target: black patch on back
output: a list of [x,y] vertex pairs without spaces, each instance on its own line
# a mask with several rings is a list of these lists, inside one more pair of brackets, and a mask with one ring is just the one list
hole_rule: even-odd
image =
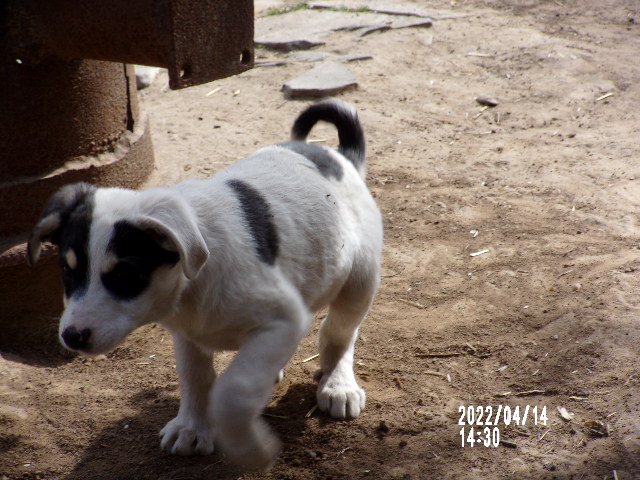
[[342,165],[325,149],[319,146],[299,141],[292,141],[278,145],[301,155],[302,155],[312,162],[320,173],[326,178],[334,178],[338,181],[342,179],[344,173]]
[[[59,246],[59,261],[61,269],[65,295],[69,298],[74,295],[81,296],[86,292],[88,282],[89,262],[88,253],[89,235],[94,205],[95,187],[85,184],[81,184],[75,189],[68,188],[64,191],[66,199],[54,198],[58,202],[53,202],[47,207],[52,211],[57,211],[61,216],[61,226],[51,235],[51,242]],[[65,258],[65,253],[71,249],[77,258],[77,264],[75,269],[70,268]]]
[[245,220],[255,244],[258,255],[262,261],[270,265],[274,264],[278,253],[279,245],[279,241],[276,228],[272,221],[273,216],[270,211],[268,203],[260,193],[248,184],[239,180],[228,180],[227,185],[233,189],[240,203]]
[[102,283],[109,292],[119,299],[130,300],[141,294],[149,285],[153,272],[162,265],[175,265],[179,260],[179,253],[164,249],[155,239],[152,234],[138,228],[126,221],[122,220],[114,224],[113,235],[109,243],[107,250],[117,257],[118,261],[112,270],[101,275]]

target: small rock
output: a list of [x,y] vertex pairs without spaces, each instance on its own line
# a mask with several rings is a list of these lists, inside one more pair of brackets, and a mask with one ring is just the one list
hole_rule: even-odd
[[352,73],[338,63],[328,61],[285,83],[282,88],[285,98],[289,99],[304,98],[315,98],[335,95],[349,89],[357,86],[357,82]]
[[475,101],[481,105],[491,107],[495,107],[500,104],[499,103],[498,101],[490,97],[482,96],[478,96],[480,97],[476,97]]
[[0,419],[6,419],[10,421],[20,421],[25,420],[29,417],[27,411],[21,408],[8,405],[0,405]]
[[568,421],[572,421],[573,417],[573,414],[568,412],[565,407],[559,406],[557,406],[557,409],[560,416],[563,420]]
[[596,420],[589,420],[584,423],[587,428],[587,433],[592,437],[609,437],[609,431],[607,427],[603,422]]

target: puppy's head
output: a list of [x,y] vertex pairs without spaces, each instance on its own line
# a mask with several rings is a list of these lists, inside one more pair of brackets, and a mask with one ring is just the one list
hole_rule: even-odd
[[58,246],[64,291],[65,310],[60,321],[60,335],[62,343],[68,348],[92,355],[105,353],[116,347],[134,329],[144,324],[161,320],[175,309],[182,290],[188,281],[195,278],[207,260],[209,253],[193,213],[184,202],[169,189],[155,189],[143,192],[120,189],[100,189],[84,183],[65,186],[49,200],[41,218],[31,233],[27,246],[29,263],[34,264],[38,260],[43,242],[48,241]]

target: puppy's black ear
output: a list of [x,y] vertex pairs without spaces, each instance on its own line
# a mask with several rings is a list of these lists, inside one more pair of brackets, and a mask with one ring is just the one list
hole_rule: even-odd
[[144,201],[140,203],[139,215],[129,220],[152,237],[165,249],[175,251],[179,254],[184,274],[190,280],[196,278],[198,274],[209,258],[209,250],[200,230],[197,219],[192,210],[181,198],[168,193],[163,189],[159,188],[146,191]]
[[70,215],[80,204],[86,201],[87,197],[95,191],[96,187],[85,183],[76,183],[62,188],[51,197],[46,206],[40,219],[32,231],[27,244],[27,259],[29,266],[33,266],[37,261],[40,255],[42,242],[48,241],[54,244],[59,244],[60,234]]

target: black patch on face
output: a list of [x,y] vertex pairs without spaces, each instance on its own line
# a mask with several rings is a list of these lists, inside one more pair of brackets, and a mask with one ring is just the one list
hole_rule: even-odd
[[[94,205],[95,188],[81,183],[83,190],[79,191],[68,192],[74,195],[73,199],[67,198],[65,210],[57,209],[54,204],[51,211],[59,211],[62,217],[61,227],[52,234],[51,242],[59,246],[59,261],[62,272],[62,278],[66,297],[70,299],[73,295],[80,296],[86,291],[88,281],[89,263],[88,253],[89,241],[89,235]],[[68,264],[65,255],[69,250],[73,251],[77,261],[74,269]]]
[[256,190],[245,182],[238,180],[228,180],[227,185],[233,189],[240,203],[245,220],[255,244],[258,255],[262,261],[270,265],[273,265],[277,256],[279,247],[279,241],[276,228],[272,221],[273,216],[270,211],[269,205],[261,194]]
[[117,298],[124,300],[130,300],[141,294],[149,285],[153,272],[162,265],[175,265],[179,260],[179,253],[163,249],[151,232],[142,230],[124,220],[115,223],[113,235],[106,251],[115,255],[118,259],[113,269],[101,275],[102,282],[106,289]]
[[299,141],[293,141],[285,143],[279,145],[305,157],[312,162],[320,173],[326,178],[333,178],[339,181],[343,176],[343,168],[333,156],[326,150],[319,146]]

